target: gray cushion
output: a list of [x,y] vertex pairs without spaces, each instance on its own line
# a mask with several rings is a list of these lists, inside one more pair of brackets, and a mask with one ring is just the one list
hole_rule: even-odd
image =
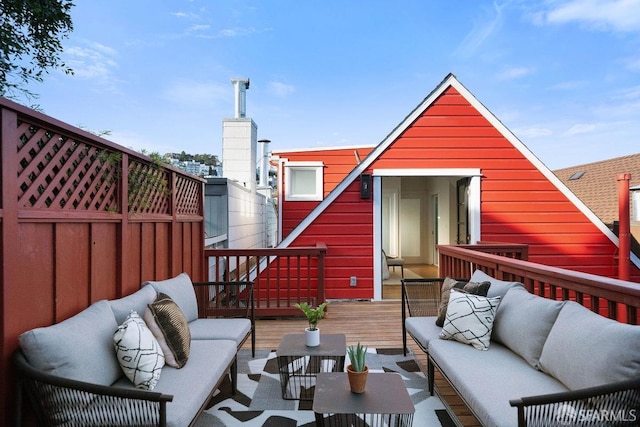
[[438,339],[442,328],[436,325],[435,322],[436,316],[429,316],[425,317],[410,317],[405,320],[406,331],[416,340],[419,342],[422,347],[428,350],[430,341]]
[[549,334],[540,358],[540,363],[542,370],[554,376],[572,390],[622,381],[640,376],[640,326],[627,325],[601,316],[572,301],[567,301],[561,310]]
[[155,300],[157,293],[153,287],[144,286],[132,294],[125,297],[108,301],[114,313],[118,325],[122,324],[130,313],[131,311],[135,311],[141,316],[142,316],[148,304]]
[[499,280],[492,277],[480,270],[476,270],[468,281],[473,282],[480,282],[489,281],[491,285],[488,292],[486,296],[490,298],[500,296],[500,297],[504,296],[509,289],[513,287],[525,287],[522,283],[518,282],[514,282]]
[[28,362],[35,368],[54,375],[104,385],[112,385],[118,378],[123,376],[113,345],[113,335],[118,327],[112,309],[105,299],[95,303],[78,314],[55,325],[34,329],[21,334],[19,338],[20,345]]
[[251,329],[251,323],[250,319],[236,318],[221,319],[213,318],[211,319],[197,319],[189,323],[189,326],[192,340],[205,340],[210,339],[214,340],[221,339],[233,340],[238,346],[244,341]]
[[488,351],[477,351],[471,346],[448,340],[434,340],[430,345],[429,353],[456,386],[460,394],[478,417],[481,425],[502,427],[517,426],[517,410],[509,405],[509,400],[529,396],[568,391],[564,385],[549,375],[531,368],[527,362],[499,343],[492,343]]
[[537,296],[530,293],[522,287],[513,287],[507,291],[500,304],[496,313],[493,328],[492,339],[503,344],[522,357],[534,368],[539,369],[539,361],[545,341],[565,301],[556,301]]
[[159,293],[161,292],[169,296],[179,307],[183,313],[187,321],[190,322],[198,318],[198,313],[197,300],[191,279],[186,273],[182,273],[173,278],[161,281],[148,281],[143,285],[151,285]]
[[[173,401],[167,404],[167,426],[181,427],[189,425],[201,406],[215,386],[225,373],[225,369],[234,359],[237,349],[235,342],[228,340],[192,340],[191,345],[191,351],[189,361],[182,369],[176,369],[165,365],[159,381],[153,391],[173,395]],[[115,385],[131,388],[132,384],[128,380],[120,381]]]

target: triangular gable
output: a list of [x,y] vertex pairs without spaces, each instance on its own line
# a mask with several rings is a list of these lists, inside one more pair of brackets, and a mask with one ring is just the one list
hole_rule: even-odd
[[[463,86],[453,74],[449,74],[401,123],[386,136],[362,162],[355,167],[330,194],[309,213],[305,219],[282,240],[278,247],[288,247],[364,172],[433,104],[449,87],[453,88],[493,126],[508,141],[529,161],[582,213],[615,245],[619,247],[619,238],[571,191],[494,115]],[[631,261],[640,269],[640,259],[631,253]]]

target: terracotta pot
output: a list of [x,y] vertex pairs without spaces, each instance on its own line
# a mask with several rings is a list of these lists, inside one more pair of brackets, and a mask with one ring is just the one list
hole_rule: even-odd
[[305,330],[305,342],[306,346],[310,347],[314,347],[319,345],[320,343],[320,332],[319,328],[314,329],[316,330],[311,330],[307,327]]
[[356,393],[364,393],[366,384],[369,368],[368,370],[368,366],[365,366],[365,370],[361,372],[357,372],[352,370],[352,365],[347,365],[347,371],[351,392]]

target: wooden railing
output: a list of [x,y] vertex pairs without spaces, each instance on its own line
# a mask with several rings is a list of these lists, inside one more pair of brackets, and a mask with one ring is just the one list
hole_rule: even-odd
[[[254,285],[255,312],[257,317],[269,317],[298,316],[302,313],[293,304],[305,301],[314,306],[325,301],[324,285],[326,245],[321,243],[314,247],[271,248],[251,249],[207,249],[204,254],[205,259],[204,264],[208,270],[205,275],[210,281],[252,281]],[[212,316],[216,308],[213,303],[205,311]]]
[[640,324],[640,284],[549,266],[489,253],[485,253],[475,249],[486,249],[484,245],[459,247],[455,246],[439,246],[441,276],[469,278],[476,268],[499,280],[517,281],[523,283],[530,292],[548,298],[558,300],[573,300],[602,315],[625,323]]

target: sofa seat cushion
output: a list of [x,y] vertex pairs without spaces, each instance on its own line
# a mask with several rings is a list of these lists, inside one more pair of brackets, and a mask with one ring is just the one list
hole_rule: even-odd
[[413,338],[419,342],[422,348],[428,351],[429,347],[429,343],[433,340],[437,340],[442,329],[442,328],[435,324],[436,316],[429,316],[425,317],[408,317],[405,321],[406,330]]
[[157,295],[156,290],[152,287],[143,286],[142,288],[127,296],[117,299],[108,301],[108,302],[112,309],[118,326],[124,322],[131,311],[134,311],[142,317],[148,304],[154,301]]
[[505,295],[507,291],[513,287],[524,287],[523,283],[517,282],[505,281],[496,279],[488,275],[480,270],[475,270],[472,276],[469,280],[471,282],[483,282],[487,281],[491,283],[488,291],[486,296],[490,298],[499,296],[501,297]]
[[[208,402],[208,398],[213,389],[225,373],[225,369],[232,363],[236,355],[237,347],[234,341],[228,340],[192,340],[189,362],[183,368],[177,369],[166,365],[163,369],[159,380],[153,391],[174,396],[173,400],[167,403],[167,426],[179,427],[189,425],[200,409],[203,404]],[[131,388],[132,384],[124,378],[113,385]]]
[[163,281],[149,281],[144,283],[143,286],[148,285],[152,286],[158,293],[163,293],[169,296],[180,308],[188,322],[198,319],[198,309],[196,296],[193,284],[188,274],[182,273],[177,276]]
[[210,319],[197,319],[189,323],[192,340],[216,340],[218,339],[233,340],[237,346],[242,344],[251,330],[251,320],[242,318],[214,318]]
[[565,301],[556,301],[531,294],[525,288],[517,286],[508,290],[503,298],[496,312],[491,339],[501,343],[525,359],[533,368],[540,369],[539,361],[545,341]]
[[504,346],[494,342],[487,351],[477,351],[473,347],[453,341],[435,340],[430,345],[429,354],[457,389],[460,395],[471,408],[483,426],[497,426],[502,427],[517,426],[517,409],[510,406],[509,400],[529,396],[568,391],[564,385],[549,375],[534,369],[523,359]]
[[104,385],[109,385],[122,376],[122,371],[118,362],[113,345],[113,335],[118,327],[112,310],[106,299],[95,303],[74,316],[54,325],[34,329],[21,334],[19,338],[20,345],[27,361],[35,368],[57,376]]
[[556,377],[572,390],[617,382],[640,377],[640,326],[624,324],[601,316],[572,301],[567,301],[561,310],[551,330],[543,348],[540,363],[542,370]]

